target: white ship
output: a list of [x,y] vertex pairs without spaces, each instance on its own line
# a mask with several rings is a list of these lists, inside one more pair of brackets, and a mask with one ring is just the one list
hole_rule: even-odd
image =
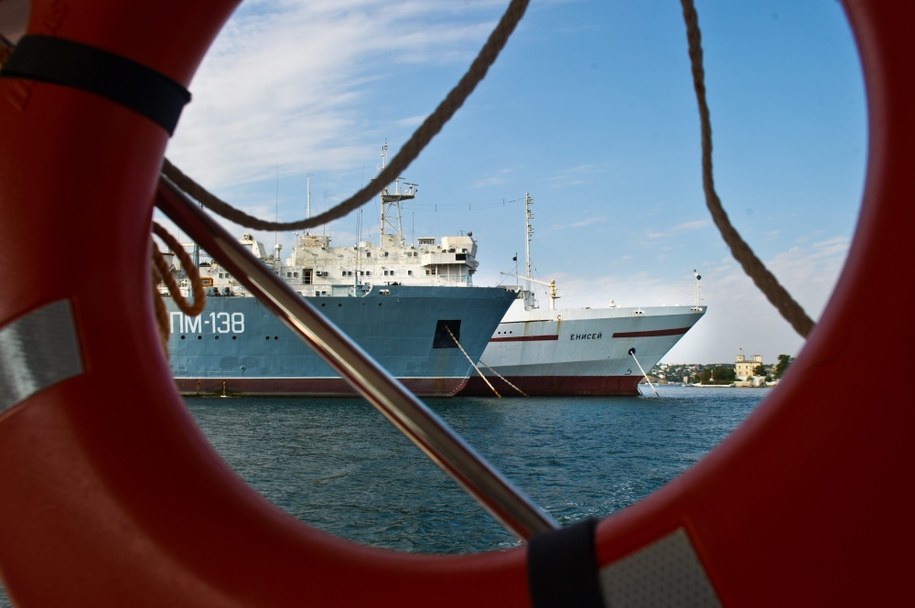
[[530,242],[531,196],[525,195],[526,276],[517,277],[528,284],[535,283],[548,287],[548,309],[539,309],[533,292],[529,287],[520,291],[518,299],[512,304],[482,355],[478,374],[470,379],[460,395],[553,395],[557,396],[612,395],[639,395],[639,382],[706,312],[706,306],[700,305],[699,286],[700,275],[696,274],[696,291],[694,304],[673,306],[621,307],[556,308],[557,290],[555,281],[544,282],[531,277]]

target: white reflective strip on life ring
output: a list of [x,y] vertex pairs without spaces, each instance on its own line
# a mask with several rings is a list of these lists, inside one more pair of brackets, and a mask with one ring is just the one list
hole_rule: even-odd
[[721,606],[720,602],[685,531],[681,528],[626,557],[603,567],[598,574],[605,603],[608,607],[623,606],[632,607],[697,606]]
[[84,371],[70,303],[68,300],[60,300],[35,310],[0,329],[0,412],[21,402],[36,393],[58,382],[79,375]]

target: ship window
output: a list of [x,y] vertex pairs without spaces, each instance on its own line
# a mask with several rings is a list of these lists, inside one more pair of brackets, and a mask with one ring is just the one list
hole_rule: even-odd
[[408,272],[407,270],[408,276],[412,276],[413,275],[413,271],[412,270],[408,270]]
[[460,330],[461,320],[439,320],[437,322],[433,342],[433,348],[457,348],[456,340],[460,341]]

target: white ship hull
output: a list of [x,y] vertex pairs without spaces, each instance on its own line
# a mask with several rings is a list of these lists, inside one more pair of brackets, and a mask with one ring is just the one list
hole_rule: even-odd
[[518,299],[509,309],[483,353],[479,367],[486,380],[478,375],[470,378],[461,395],[494,396],[546,395],[567,396],[590,395],[638,395],[637,385],[647,373],[705,313],[706,306],[679,306],[587,308],[550,310],[525,309],[523,299]]

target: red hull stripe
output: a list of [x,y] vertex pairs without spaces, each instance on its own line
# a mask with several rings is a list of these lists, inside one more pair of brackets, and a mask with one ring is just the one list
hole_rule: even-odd
[[507,342],[530,341],[553,341],[558,340],[558,335],[542,335],[538,336],[528,336],[506,337],[492,338],[489,342]]
[[[612,335],[613,338],[629,338],[652,337],[683,335],[689,330],[689,326],[682,328],[675,328],[644,331],[622,332],[617,332]],[[559,339],[558,335],[555,334],[551,335],[527,336],[499,337],[491,338],[490,342],[515,342],[538,341],[555,341]]]
[[[250,395],[295,396],[358,396],[357,392],[348,382],[341,378],[240,378],[236,377],[214,378],[185,378],[175,378],[176,385],[181,394],[190,396],[201,395],[231,395],[235,396]],[[401,382],[416,395],[427,397],[448,397],[458,392],[466,382],[466,378],[458,377],[438,377],[434,378],[399,378]]]
[[614,333],[612,338],[628,338],[651,337],[679,335],[685,334],[689,329],[689,327],[677,328],[645,331],[625,332]]

